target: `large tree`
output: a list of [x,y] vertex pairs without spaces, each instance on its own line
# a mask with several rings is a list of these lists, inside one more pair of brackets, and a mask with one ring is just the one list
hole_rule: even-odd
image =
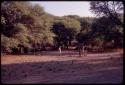
[[[7,39],[8,40],[14,39],[19,42],[17,43],[19,44],[14,44],[18,46],[16,46],[17,47],[21,49],[28,48],[32,48],[36,49],[38,46],[36,45],[40,44],[42,46],[48,44],[52,44],[53,42],[54,32],[53,34],[50,30],[52,26],[52,22],[53,16],[46,13],[42,7],[38,5],[33,5],[28,2],[9,1],[8,1],[4,1],[6,2],[2,2],[1,7],[1,18],[2,32],[1,32],[3,36],[2,37],[3,40],[5,40],[1,42],[6,42]],[[2,44],[2,46],[12,48],[12,49],[14,48],[15,50],[15,45],[14,47],[13,44],[15,43],[10,41],[12,46],[11,46],[4,46],[8,44]],[[10,45],[9,42],[7,43]]]
[[[101,17],[97,19],[93,22],[93,23],[91,27],[91,32],[93,39],[92,37],[92,41],[96,40],[97,37],[99,41],[98,43],[94,43],[97,44],[99,46],[99,42],[103,41],[101,42],[111,42],[109,43],[114,42],[112,44],[112,48],[114,46],[115,47],[119,47],[120,46],[121,47],[123,43],[123,28],[120,26],[115,26],[114,22],[113,24],[111,20],[112,19],[110,19],[106,17]],[[107,44],[106,43],[101,45],[105,46],[103,47],[106,47]]]
[[112,21],[114,23],[118,25],[122,25],[123,27],[123,20],[121,20],[121,17],[123,17],[123,2],[119,1],[93,1],[91,2],[90,3],[90,10],[98,16],[104,16],[109,17]]
[[80,28],[80,24],[79,21],[76,20],[68,17],[64,17],[61,19],[56,21],[53,26],[53,32],[57,35],[56,39],[57,47],[59,45],[63,45],[67,47],[68,49],[68,47],[71,43],[71,42],[75,37],[78,32],[79,32],[81,27]]
[[[11,45],[13,46],[8,46],[12,49],[15,48],[19,48],[17,47],[21,44],[22,45],[26,44],[24,45],[28,44],[27,41],[28,43],[27,36],[27,31],[26,33],[27,28],[26,26],[22,24],[22,17],[27,14],[28,14],[28,10],[27,10],[29,7],[28,3],[20,2],[21,3],[17,2],[5,1],[6,2],[2,2],[1,7],[1,15],[2,19],[1,20],[2,24],[1,22],[2,28],[2,33],[5,37],[2,38],[6,38],[2,40],[6,40],[8,37],[9,42],[6,42],[10,45]],[[16,40],[17,42],[18,40],[18,44],[16,44],[15,44]],[[14,39],[15,39],[15,42],[14,42],[12,42]],[[8,43],[10,43],[11,41],[11,44]],[[12,41],[10,40],[12,39]],[[14,44],[16,45],[12,45]]]

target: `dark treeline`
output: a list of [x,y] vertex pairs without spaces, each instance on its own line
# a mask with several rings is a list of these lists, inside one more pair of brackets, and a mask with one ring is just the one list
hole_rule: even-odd
[[[103,7],[102,9],[94,7],[96,3],[98,6],[100,2],[91,2],[91,8],[90,8],[96,15],[100,11],[96,11],[99,10],[102,12],[98,14],[103,13],[99,18],[93,17],[80,17],[76,15],[69,15],[61,17],[55,16],[45,12],[43,8],[37,4],[33,5],[28,2],[6,1],[1,3],[1,52],[4,53],[25,53],[38,51],[47,50],[46,47],[51,47],[52,50],[56,49],[60,46],[61,46],[66,49],[69,49],[69,46],[73,46],[74,45],[77,49],[77,45],[81,43],[84,43],[84,45],[88,45],[90,49],[90,50],[95,49],[95,48],[99,50],[101,49],[114,48],[118,48],[123,46],[123,27],[121,23],[123,23],[123,14],[118,14],[117,12],[111,11],[106,12],[106,11],[103,12]],[[118,5],[122,3],[118,3],[114,5],[116,6],[120,6]],[[108,17],[108,12],[109,12],[110,15]],[[118,9],[121,10],[123,9]]]

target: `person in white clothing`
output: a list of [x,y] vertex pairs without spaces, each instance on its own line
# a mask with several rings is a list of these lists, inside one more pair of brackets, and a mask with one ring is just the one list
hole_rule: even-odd
[[58,49],[59,51],[59,56],[61,56],[61,47],[60,45]]

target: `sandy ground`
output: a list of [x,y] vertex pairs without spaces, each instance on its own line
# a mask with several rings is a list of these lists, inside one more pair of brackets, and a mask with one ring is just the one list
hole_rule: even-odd
[[1,59],[1,77],[2,83],[13,84],[36,83],[34,84],[39,83],[59,84],[57,83],[66,84],[76,84],[101,83],[122,83],[123,81],[123,52],[102,53],[98,54],[88,54],[87,56],[79,57],[77,52],[69,51],[63,51],[62,56],[58,56],[58,53],[55,51],[51,51],[49,52],[43,52],[36,55],[10,55],[2,56]]

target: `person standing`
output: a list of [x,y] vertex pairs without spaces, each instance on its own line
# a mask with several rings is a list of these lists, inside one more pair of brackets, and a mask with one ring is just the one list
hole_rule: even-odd
[[84,56],[87,56],[87,46],[85,44],[83,47],[83,52]]
[[61,56],[61,47],[60,45],[58,49],[59,51],[59,56]]

